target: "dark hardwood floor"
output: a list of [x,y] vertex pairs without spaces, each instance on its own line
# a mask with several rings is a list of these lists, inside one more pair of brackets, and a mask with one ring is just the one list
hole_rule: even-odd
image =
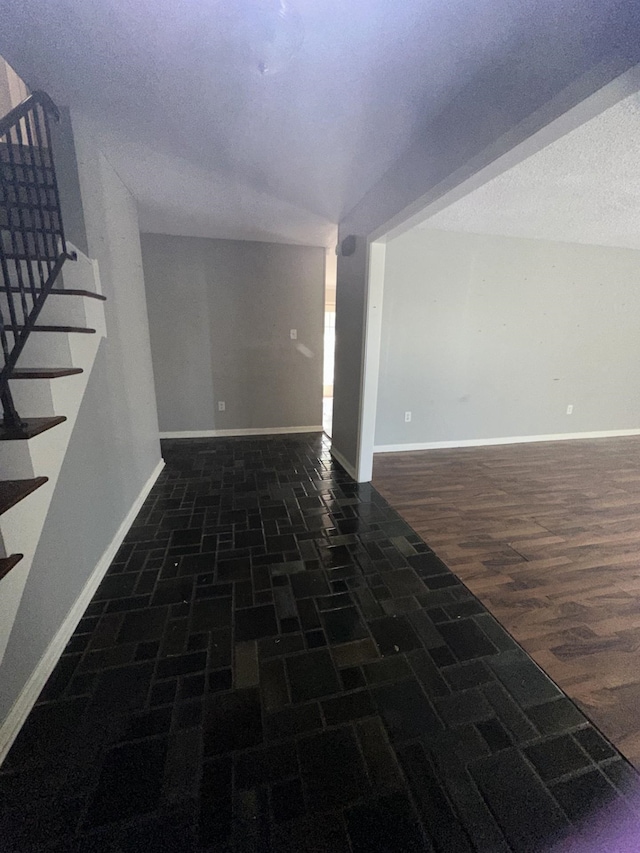
[[549,674],[638,768],[640,764],[640,437],[614,438],[376,455],[373,484]]

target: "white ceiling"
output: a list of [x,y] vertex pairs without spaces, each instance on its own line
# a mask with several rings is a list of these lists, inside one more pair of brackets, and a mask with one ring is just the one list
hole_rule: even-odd
[[428,219],[418,227],[468,232],[640,249],[640,94],[633,94]]
[[243,55],[227,15],[232,8],[250,17],[257,0],[4,0],[1,4],[0,52],[29,83],[47,89],[56,100],[79,109],[109,131],[106,153],[137,198],[142,229],[168,233],[273,240],[328,245],[335,239],[335,224],[372,187],[415,138],[423,125],[488,66],[523,62],[523,43],[549,63],[564,50],[585,50],[620,0],[289,0],[300,12],[305,32],[304,45],[289,66],[276,75],[261,77]]

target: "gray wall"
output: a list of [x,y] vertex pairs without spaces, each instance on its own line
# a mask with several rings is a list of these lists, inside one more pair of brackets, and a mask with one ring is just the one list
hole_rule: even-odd
[[[323,308],[325,249],[266,243],[177,237],[143,233],[142,244],[160,428],[162,432],[317,426],[322,423]],[[225,401],[226,411],[218,412],[218,401]],[[290,338],[290,329],[297,329],[297,341]]]
[[80,115],[73,117],[89,253],[99,261],[103,293],[108,297],[105,306],[108,337],[100,346],[71,439],[3,663],[0,678],[0,720],[6,715],[156,466],[161,461],[136,208],[134,199],[99,151],[99,133],[92,132]]
[[[636,323],[640,312],[640,251],[525,239],[415,229],[387,244],[376,436],[376,446],[640,428],[640,397],[637,393],[640,346]],[[404,423],[404,411],[412,411],[412,422]],[[565,413],[569,404],[574,405],[572,416]]]
[[549,36],[521,45],[516,58],[489,64],[464,90],[459,92],[431,122],[421,130],[418,140],[340,223],[339,240],[352,233],[365,245],[352,257],[339,257],[336,320],[336,356],[334,388],[333,445],[352,465],[357,466],[360,428],[359,416],[363,373],[363,350],[367,293],[367,243],[459,184],[640,61],[639,14],[636,4],[619,4],[602,29],[597,23],[587,39],[561,35],[555,19],[549,18]]

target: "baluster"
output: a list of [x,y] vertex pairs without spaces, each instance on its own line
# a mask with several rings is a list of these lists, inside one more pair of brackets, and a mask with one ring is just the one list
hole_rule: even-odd
[[[67,254],[66,242],[62,222],[58,184],[54,166],[48,112],[59,118],[55,105],[43,93],[36,93],[2,121],[0,137],[0,208],[6,209],[6,222],[0,220],[0,270],[6,291],[6,306],[0,303],[0,344],[3,363],[0,370],[0,400],[4,413],[4,427],[19,428],[23,425],[14,406],[9,384],[12,371]],[[22,312],[22,320],[17,316],[20,308]],[[13,335],[12,341],[8,336],[9,330]]]
[[[33,124],[36,140],[36,145],[30,148],[34,163],[38,162],[39,166],[34,165],[32,172],[33,180],[32,188],[34,193],[35,203],[32,214],[33,220],[33,235],[34,247],[37,258],[41,285],[41,290],[45,289],[46,282],[51,270],[48,260],[49,255],[44,236],[42,240],[43,253],[40,249],[40,233],[44,226],[44,212],[41,191],[41,179],[44,184],[46,178],[45,165],[42,149],[42,139],[40,131],[40,119],[36,108],[33,112]],[[42,254],[46,255],[45,260],[47,272],[46,277],[42,272]],[[37,213],[40,218],[40,229],[37,225]]]
[[[11,178],[7,192],[13,196],[7,199],[7,209],[9,224],[9,232],[11,244],[11,253],[16,274],[16,279],[23,316],[21,325],[25,325],[29,314],[20,258],[20,248],[18,243],[16,225],[21,231],[25,230],[21,227],[23,218],[20,188],[21,181],[19,171],[20,166],[17,162],[11,133],[10,131],[7,137],[9,164],[11,171]],[[13,284],[12,280],[6,280],[7,294],[13,302]],[[15,335],[19,334],[16,329]]]
[[[35,230],[35,211],[34,206],[30,198],[30,189],[35,193],[36,177],[35,154],[34,136],[32,130],[31,123],[34,117],[34,112],[30,111],[25,118],[25,127],[27,142],[29,173],[27,173],[25,165],[25,196],[29,205],[29,212],[31,228]],[[33,266],[33,260],[30,259],[31,251],[26,251],[28,273],[32,287],[33,298],[35,303],[37,296],[37,286],[34,275]],[[29,244],[29,235],[26,231],[23,240],[26,248]],[[40,281],[42,287],[42,272],[39,266]],[[36,242],[35,233],[33,233],[34,246]]]

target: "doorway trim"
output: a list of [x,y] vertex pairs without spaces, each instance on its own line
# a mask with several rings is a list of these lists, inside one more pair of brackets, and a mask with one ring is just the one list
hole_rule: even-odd
[[368,243],[368,280],[366,297],[361,404],[359,420],[356,479],[360,482],[368,482],[372,479],[378,390],[382,331],[382,317],[385,271],[386,243],[384,239]]

